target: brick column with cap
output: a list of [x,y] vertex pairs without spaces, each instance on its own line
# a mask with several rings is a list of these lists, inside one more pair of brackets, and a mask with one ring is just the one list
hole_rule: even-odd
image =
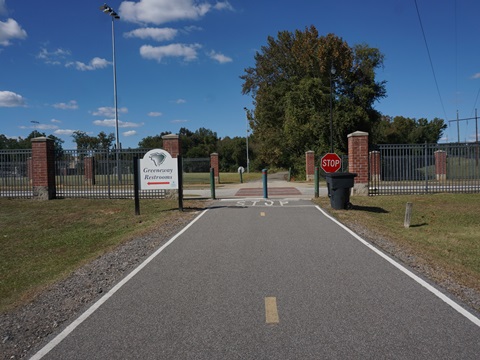
[[54,140],[44,137],[39,137],[32,139],[32,177],[33,195],[35,199],[44,200],[56,199],[55,168],[55,155]]
[[312,181],[314,180],[315,168],[315,155],[314,151],[310,151],[312,150],[306,152],[306,180],[308,181]]
[[215,182],[217,185],[220,181],[219,176],[219,157],[218,153],[212,153],[210,156],[210,167],[214,169],[214,176]]
[[356,178],[355,177],[354,193],[364,195],[368,195],[369,156],[368,133],[360,131],[357,131],[348,135],[348,154],[349,172],[358,174]]
[[381,169],[380,152],[378,151],[373,151],[369,153],[370,159],[370,178],[373,183],[377,184],[380,182],[381,176]]
[[92,157],[85,157],[84,160],[84,181],[86,185],[95,185],[95,159],[92,155]]
[[436,180],[440,182],[445,182],[447,179],[447,154],[444,150],[439,150],[434,153],[435,159],[435,164]]
[[175,158],[179,155],[181,155],[181,145],[179,136],[174,134],[168,134],[170,135],[165,135],[162,137],[163,143],[163,149],[167,151],[173,157],[171,158]]

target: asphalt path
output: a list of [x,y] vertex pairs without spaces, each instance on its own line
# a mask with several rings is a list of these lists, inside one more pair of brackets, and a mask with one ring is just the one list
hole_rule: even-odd
[[415,280],[410,274],[333,221],[307,200],[287,200],[241,199],[228,201],[218,201],[133,273],[66,329],[33,358],[49,359],[373,359],[480,359],[480,320],[443,295]]

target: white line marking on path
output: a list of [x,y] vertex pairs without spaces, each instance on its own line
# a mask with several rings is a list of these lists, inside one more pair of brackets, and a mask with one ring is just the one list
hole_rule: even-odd
[[359,241],[363,244],[386,260],[398,269],[439,298],[455,310],[461,314],[476,325],[480,327],[480,319],[465,309],[457,303],[451,299],[403,266],[394,260],[383,253],[378,249],[354,232],[334,218],[329,215],[318,206],[315,207],[325,216],[334,222],[345,230],[353,236]]
[[158,255],[203,216],[208,210],[208,209],[201,213],[184,228],[166,243],[157,250],[127,276],[109,291],[81,315],[69,325],[59,334],[34,355],[30,360],[36,360],[40,359],[48,353],[72,332],[91,315],[104,303],[111,297],[124,285],[147,265]]

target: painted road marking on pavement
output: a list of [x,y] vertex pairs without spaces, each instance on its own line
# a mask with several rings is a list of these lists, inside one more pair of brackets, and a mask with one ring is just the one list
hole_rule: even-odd
[[[308,204],[295,204],[299,201],[285,199],[279,200],[253,199],[255,200],[249,199],[235,200],[236,206],[243,207],[301,207],[315,207],[314,203]],[[224,199],[220,201],[233,201],[230,199]]]
[[72,332],[101,306],[132,278],[154,259],[159,254],[179,237],[184,233],[208,211],[208,209],[202,212],[184,228],[167,242],[157,250],[135,269],[101,298],[96,302],[52,340],[35,354],[30,360],[36,360],[40,359],[48,353]]
[[275,324],[279,323],[279,317],[278,313],[276,297],[266,297],[265,300],[265,305],[266,323],[269,324]]
[[260,216],[263,217],[265,217],[266,213],[265,215],[265,212],[260,212]]
[[425,288],[455,310],[468,319],[476,325],[480,327],[480,319],[465,309],[457,303],[449,298],[441,292],[422,279],[400,264],[385,254],[344,225],[334,218],[329,215],[318,206],[316,207],[321,213],[334,222],[354,237],[363,244],[386,260],[387,261],[412,279]]

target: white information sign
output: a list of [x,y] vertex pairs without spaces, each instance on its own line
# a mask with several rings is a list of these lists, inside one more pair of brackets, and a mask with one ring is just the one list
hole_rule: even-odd
[[154,189],[178,189],[178,170],[177,159],[172,157],[168,152],[162,149],[154,149],[146,153],[142,160],[140,159],[139,169],[140,183],[140,189],[145,190]]

